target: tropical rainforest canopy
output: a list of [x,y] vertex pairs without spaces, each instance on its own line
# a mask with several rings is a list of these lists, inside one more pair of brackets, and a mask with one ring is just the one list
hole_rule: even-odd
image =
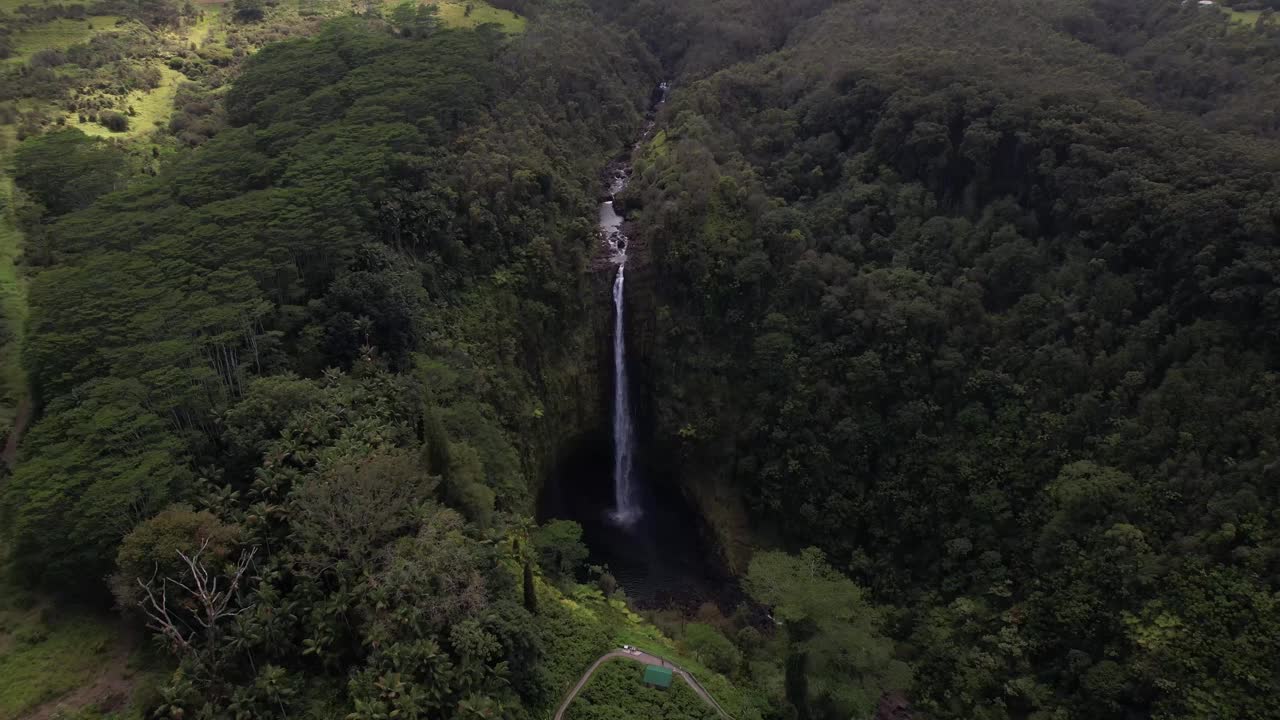
[[[868,719],[910,702],[909,717],[995,720],[1280,718],[1280,479],[1280,25],[1265,2],[1224,7],[1145,0],[496,0],[527,25],[451,27],[436,5],[361,5],[284,24],[276,4],[235,1],[228,14],[237,48],[184,47],[167,36],[202,12],[188,5],[150,0],[90,8],[119,17],[123,31],[0,64],[0,102],[13,130],[9,219],[24,234],[25,324],[0,332],[6,351],[19,352],[35,411],[0,495],[8,580],[61,603],[110,609],[157,640],[148,661],[163,677],[136,712],[158,718],[550,718],[596,656],[640,636],[679,656],[737,720]],[[577,524],[536,520],[539,493],[568,442],[607,423],[609,306],[595,222],[605,165],[633,153],[634,179],[618,197],[631,237],[627,308],[642,445],[698,510],[738,591],[735,602],[634,613],[609,569],[591,564]],[[571,705],[567,717],[716,717],[687,686],[657,696],[612,662]],[[147,86],[158,62],[184,77],[171,112],[149,135],[123,139],[132,117],[107,101]],[[25,24],[86,16],[60,6],[14,14],[2,37],[22,40]],[[665,80],[673,90],[645,134],[653,88]],[[117,97],[78,90],[89,78],[121,83]],[[72,121],[30,111],[36,101],[60,104]]]

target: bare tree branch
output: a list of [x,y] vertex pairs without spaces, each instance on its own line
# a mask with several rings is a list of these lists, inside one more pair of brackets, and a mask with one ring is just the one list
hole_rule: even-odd
[[[195,552],[189,555],[180,550],[176,551],[190,572],[189,584],[174,578],[162,577],[157,590],[155,577],[147,582],[137,579],[147,597],[139,603],[148,619],[147,626],[169,640],[178,654],[199,656],[202,649],[207,654],[216,652],[217,628],[220,623],[252,608],[252,604],[236,608],[230,607],[252,563],[257,550],[256,546],[242,552],[225,590],[219,590],[219,575],[212,575],[200,558],[211,542],[207,537]],[[204,648],[197,648],[195,642],[197,631],[189,626],[178,612],[171,608],[167,590],[171,584],[181,589],[188,597],[175,603],[177,608],[187,608],[194,621],[204,632]]]

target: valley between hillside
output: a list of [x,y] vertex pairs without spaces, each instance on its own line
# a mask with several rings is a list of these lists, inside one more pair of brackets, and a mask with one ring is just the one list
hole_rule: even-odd
[[[641,718],[765,720],[1183,720],[1271,720],[1280,682],[1280,100],[1280,0],[1036,0],[518,0],[411,2],[305,0],[0,2],[0,384],[0,416],[7,442],[0,484],[0,719],[637,720]],[[632,663],[593,664],[626,645],[679,666],[705,689],[641,687]]]

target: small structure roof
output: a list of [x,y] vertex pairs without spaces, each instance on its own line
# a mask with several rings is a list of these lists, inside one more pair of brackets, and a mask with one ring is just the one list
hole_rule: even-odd
[[646,685],[652,685],[661,688],[669,688],[673,680],[673,674],[670,669],[653,665],[647,665],[644,670],[643,681]]

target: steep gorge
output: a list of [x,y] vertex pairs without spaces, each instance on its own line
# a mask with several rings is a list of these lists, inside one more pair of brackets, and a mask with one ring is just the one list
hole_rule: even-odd
[[539,503],[539,517],[572,519],[581,524],[595,561],[608,566],[632,600],[645,607],[694,606],[700,602],[728,597],[724,565],[714,538],[677,465],[666,460],[653,441],[651,384],[636,363],[645,359],[636,349],[647,345],[650,326],[646,296],[651,287],[644,244],[637,241],[622,202],[632,170],[633,155],[642,152],[655,131],[655,119],[669,91],[666,82],[654,89],[647,126],[631,150],[609,166],[599,217],[600,245],[591,266],[592,301],[612,313],[608,327],[594,314],[601,368],[608,367],[603,401],[605,423],[572,439],[550,476]]

